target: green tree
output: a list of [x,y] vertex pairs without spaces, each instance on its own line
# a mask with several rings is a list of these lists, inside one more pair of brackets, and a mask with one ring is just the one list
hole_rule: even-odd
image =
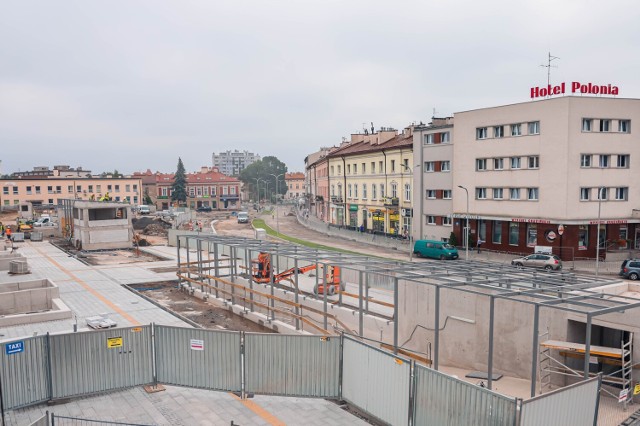
[[152,205],[153,203],[153,202],[149,194],[149,192],[148,188],[145,188],[144,192],[143,201],[145,205]]
[[455,247],[458,245],[458,242],[456,234],[453,232],[451,232],[450,235],[448,242],[451,245]]
[[119,173],[117,169],[113,169],[115,170],[112,172],[103,172],[100,176],[104,178],[105,177],[120,178],[124,176],[120,173]]
[[251,193],[254,197],[257,192],[257,180],[260,179],[259,187],[260,191],[260,200],[265,198],[265,188],[269,189],[265,199],[272,201],[275,199],[276,185],[276,175],[278,179],[277,185],[278,193],[282,196],[287,193],[287,189],[283,174],[287,173],[287,166],[275,156],[268,156],[260,160],[251,164],[242,171],[238,178],[247,187],[251,188]]
[[171,201],[178,201],[181,205],[186,205],[187,194],[186,191],[186,180],[185,169],[181,158],[179,158],[176,171],[174,175],[174,180],[171,189],[172,192],[171,197]]

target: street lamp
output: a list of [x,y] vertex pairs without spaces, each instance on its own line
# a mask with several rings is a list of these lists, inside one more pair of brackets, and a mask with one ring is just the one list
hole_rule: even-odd
[[458,187],[465,190],[466,196],[466,224],[464,236],[465,240],[464,242],[465,244],[465,260],[468,261],[469,255],[469,230],[470,232],[469,223],[469,196],[468,189],[462,185],[458,185]]
[[259,207],[260,201],[259,183],[262,179],[263,178],[261,178],[254,178],[255,181],[256,179],[256,189],[257,197],[256,202]]
[[277,233],[279,234],[279,224],[278,203],[278,183],[279,177],[284,176],[284,173],[276,175],[274,174],[269,174],[269,175],[274,177],[275,179],[276,192],[275,207],[276,211],[276,215]]
[[596,278],[599,273],[599,263],[600,241],[600,232],[601,212],[602,191],[606,188],[600,187],[598,190],[598,213],[597,228],[596,243],[597,241],[596,248]]
[[[411,263],[413,254],[413,248],[412,244],[413,236],[413,220],[414,214],[413,201],[413,197],[411,200],[412,210],[412,214],[410,224],[409,241],[409,257]],[[413,169],[407,165],[404,165],[405,169],[410,171],[411,178],[411,182],[412,190],[414,185],[413,178]],[[414,169],[420,167],[420,164],[414,165]],[[422,202],[422,194],[420,194],[420,199]],[[422,216],[422,207],[420,213]],[[419,219],[422,220],[422,218]]]

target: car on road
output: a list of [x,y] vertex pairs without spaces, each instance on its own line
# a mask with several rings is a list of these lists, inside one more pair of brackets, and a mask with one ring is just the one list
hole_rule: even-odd
[[524,257],[513,259],[511,262],[512,265],[518,268],[530,267],[543,269],[547,271],[556,270],[562,270],[562,261],[557,255],[536,253]]
[[237,222],[240,223],[248,223],[249,221],[249,217],[248,212],[242,211],[237,213]]
[[446,259],[458,259],[459,255],[456,248],[442,241],[432,240],[416,240],[414,244],[413,253],[418,256],[443,260]]
[[196,209],[197,212],[210,212],[212,211],[212,207],[210,206],[201,206]]
[[625,259],[622,264],[620,269],[619,276],[632,280],[638,280],[640,277],[640,259]]

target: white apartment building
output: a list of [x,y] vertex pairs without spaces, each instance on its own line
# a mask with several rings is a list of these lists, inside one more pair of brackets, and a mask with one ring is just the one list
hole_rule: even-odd
[[230,151],[215,153],[212,154],[212,165],[217,168],[222,173],[228,176],[238,176],[243,169],[261,159],[259,155],[245,151],[240,151],[236,150]]
[[[466,192],[460,186],[467,189],[472,240],[482,239],[486,248],[514,252],[533,252],[535,246],[547,246],[563,257],[595,257],[598,243],[601,252],[640,247],[640,183],[637,178],[640,174],[640,140],[637,127],[640,122],[640,99],[630,99],[580,96],[566,96],[541,100],[455,113],[452,173],[453,227],[460,242],[467,208]],[[438,158],[423,147],[423,162]],[[425,189],[434,186],[429,180],[431,174],[423,173]],[[429,211],[428,204],[425,199],[425,211]],[[598,237],[598,221],[601,225]]]
[[413,239],[448,240],[453,229],[452,213],[453,209],[453,175],[452,171],[453,153],[453,117],[446,118],[433,118],[431,123],[427,125],[419,125],[414,128],[414,146],[413,183],[414,191],[413,214],[414,218]]

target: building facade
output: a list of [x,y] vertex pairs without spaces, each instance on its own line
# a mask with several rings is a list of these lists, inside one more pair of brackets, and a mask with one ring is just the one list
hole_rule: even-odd
[[413,141],[412,128],[407,128],[400,134],[394,129],[384,129],[374,134],[355,134],[351,136],[351,141],[342,145],[328,154],[329,188],[330,203],[325,221],[331,224],[364,231],[384,234],[401,235],[411,231],[412,209],[412,187]]
[[296,200],[306,195],[305,174],[300,172],[294,172],[292,173],[286,173],[284,177],[287,188],[287,192],[285,195],[285,199]]
[[334,148],[322,148],[318,152],[311,154],[305,158],[305,169],[306,173],[305,180],[305,185],[307,193],[307,207],[310,215],[323,220],[328,215],[329,191],[329,173],[327,156]]
[[245,151],[239,151],[237,150],[217,153],[212,153],[212,163],[213,167],[218,169],[221,173],[230,176],[238,176],[242,170],[243,170],[248,166],[262,159],[259,155]]
[[3,210],[10,209],[16,209],[22,204],[32,203],[34,206],[57,205],[59,200],[65,199],[88,200],[97,200],[108,194],[114,202],[126,202],[139,205],[142,195],[141,179],[137,178],[74,178],[50,177],[48,178],[27,178],[5,179],[0,180],[0,206]]
[[453,149],[453,213],[454,227],[461,241],[467,213],[467,189],[472,241],[483,240],[486,248],[520,253],[533,252],[536,246],[547,246],[564,258],[594,258],[596,253],[629,248],[640,249],[640,183],[634,178],[639,175],[640,165],[632,159],[640,156],[640,139],[632,124],[640,122],[640,99],[566,96],[562,97],[456,113]]
[[[216,210],[234,210],[240,208],[240,190],[241,184],[239,180],[233,177],[227,176],[222,173],[216,168],[202,167],[198,173],[186,173],[187,189],[187,206],[192,209],[196,209],[202,207],[210,207]],[[157,209],[167,210],[172,204],[171,197],[171,190],[174,180],[174,174],[168,174],[156,173]]]
[[424,239],[448,241],[453,229],[452,213],[453,209],[453,175],[452,171],[453,155],[453,117],[446,118],[433,118],[430,124],[416,126],[413,133],[414,149],[413,179],[414,183],[413,214],[414,218],[413,239]]

